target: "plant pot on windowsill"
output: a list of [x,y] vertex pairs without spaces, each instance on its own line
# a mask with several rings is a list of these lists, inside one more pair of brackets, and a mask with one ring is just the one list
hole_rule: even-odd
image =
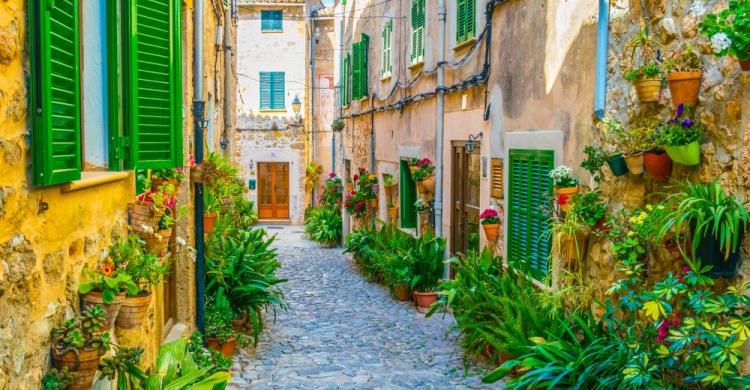
[[498,237],[499,224],[482,224],[483,229],[486,237],[489,242],[492,243],[496,242]]
[[228,358],[232,357],[236,344],[237,340],[235,336],[230,337],[227,341],[221,342],[217,338],[213,337],[208,337],[206,340],[206,347],[212,349],[221,353]]
[[646,171],[656,180],[661,181],[668,179],[670,175],[672,162],[668,154],[663,151],[650,151],[645,153],[644,154],[644,163]]
[[662,84],[662,77],[649,77],[647,78],[642,78],[633,80],[633,85],[635,86],[638,100],[642,103],[658,102]]
[[131,297],[126,297],[122,303],[115,323],[117,328],[128,329],[133,329],[139,327],[147,316],[149,307],[152,300],[152,292],[147,292],[142,295]]
[[204,233],[207,234],[211,234],[214,229],[215,225],[215,222],[217,218],[217,213],[215,212],[208,212],[204,214]]
[[697,105],[702,73],[701,71],[691,71],[689,72],[671,72],[667,74],[667,79],[674,108],[676,109],[682,104],[694,107]]
[[631,155],[626,156],[625,159],[628,169],[631,175],[641,175],[644,170],[644,162],[643,153],[639,152]]
[[700,163],[701,149],[699,141],[695,141],[686,145],[676,146],[664,146],[664,149],[672,160],[683,165],[690,166],[696,165]]
[[75,374],[75,381],[66,388],[66,390],[86,390],[91,389],[93,381],[96,375],[101,355],[98,348],[87,349],[85,348],[79,349],[77,353],[71,350],[59,355],[54,348],[52,353],[55,367],[59,369],[66,366],[71,373]]
[[607,162],[614,176],[622,176],[628,173],[628,169],[627,164],[625,160],[622,155],[623,154],[618,153],[608,158]]
[[395,221],[398,219],[399,213],[399,208],[397,207],[389,207],[388,210],[388,214],[389,218],[391,221]]
[[111,304],[107,304],[105,303],[101,292],[91,291],[81,296],[81,310],[98,305],[107,313],[104,319],[104,329],[110,329],[120,310],[121,306],[125,299],[125,293],[121,293],[115,296]]
[[429,309],[430,306],[438,300],[437,293],[435,292],[424,292],[414,291],[413,293],[414,299],[420,313],[426,313]]
[[394,297],[399,301],[409,301],[411,298],[411,293],[408,285],[404,284],[398,284],[393,287],[393,289]]

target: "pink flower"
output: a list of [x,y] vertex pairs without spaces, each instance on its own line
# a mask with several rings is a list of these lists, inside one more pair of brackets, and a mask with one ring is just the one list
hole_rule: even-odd
[[330,178],[335,178],[336,176],[337,175],[333,172],[332,171],[329,175]]
[[493,217],[499,217],[499,214],[497,210],[493,209],[485,209],[480,215],[480,219],[483,219]]
[[184,171],[184,167],[178,167],[174,169],[176,170],[176,171],[181,173],[182,172]]

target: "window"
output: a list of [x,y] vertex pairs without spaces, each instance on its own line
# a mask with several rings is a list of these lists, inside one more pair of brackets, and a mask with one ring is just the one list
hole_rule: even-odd
[[283,10],[261,10],[261,31],[266,32],[277,32],[283,30]]
[[351,94],[353,100],[358,100],[368,95],[368,58],[369,38],[366,34],[362,34],[360,41],[353,44],[352,51],[352,87]]
[[410,169],[407,160],[401,160],[400,167],[399,193],[401,214],[401,228],[417,228],[417,213],[414,204],[417,199],[416,188],[416,184],[412,177]]
[[552,190],[552,182],[548,175],[549,171],[553,169],[554,159],[554,152],[547,150],[531,150],[511,149],[509,155],[509,191],[508,202],[509,206],[508,229],[508,262],[537,280],[545,280],[549,271],[548,257],[551,245],[550,240],[543,238],[543,232],[548,228],[548,220],[542,211],[542,205],[545,200],[545,194]]
[[382,59],[381,70],[381,76],[384,77],[390,76],[392,71],[392,41],[393,21],[392,19],[385,22],[382,33],[383,47],[381,61]]
[[475,13],[475,0],[456,0],[457,4],[456,42],[458,44],[466,42],[475,37],[476,24]]
[[424,39],[425,17],[425,0],[412,0],[411,17],[411,53],[410,58],[412,65],[424,61]]
[[351,96],[350,92],[351,88],[351,55],[347,53],[342,66],[341,76],[341,80],[340,101],[342,107],[347,107],[351,100]]
[[260,72],[260,110],[285,110],[285,72]]

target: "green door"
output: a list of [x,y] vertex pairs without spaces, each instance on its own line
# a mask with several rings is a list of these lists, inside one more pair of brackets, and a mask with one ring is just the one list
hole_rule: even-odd
[[414,204],[416,201],[416,185],[413,179],[408,165],[408,161],[402,160],[400,164],[400,178],[399,183],[401,218],[401,228],[417,228],[417,213]]

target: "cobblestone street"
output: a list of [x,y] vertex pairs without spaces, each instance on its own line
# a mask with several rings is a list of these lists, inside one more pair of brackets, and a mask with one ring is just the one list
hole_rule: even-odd
[[279,312],[274,325],[272,314],[267,317],[267,328],[262,335],[256,351],[249,347],[235,355],[234,376],[229,389],[348,389],[454,389],[483,387],[477,375],[465,376],[460,349],[455,343],[455,337],[444,337],[453,319],[439,316],[427,319],[417,312],[412,304],[393,300],[385,288],[367,282],[357,271],[350,258],[341,254],[342,248],[322,249],[302,237],[300,227],[277,229],[270,227],[269,234],[279,233],[276,244],[281,262],[280,276],[289,279],[284,288],[291,309],[287,312]]

